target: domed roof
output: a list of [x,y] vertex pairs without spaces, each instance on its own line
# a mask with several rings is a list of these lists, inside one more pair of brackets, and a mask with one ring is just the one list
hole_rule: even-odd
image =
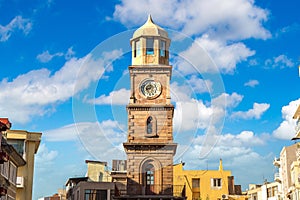
[[141,36],[158,36],[166,38],[168,38],[168,33],[162,28],[154,23],[150,15],[149,14],[148,19],[144,25],[143,25],[134,32],[133,37],[132,39],[137,38]]

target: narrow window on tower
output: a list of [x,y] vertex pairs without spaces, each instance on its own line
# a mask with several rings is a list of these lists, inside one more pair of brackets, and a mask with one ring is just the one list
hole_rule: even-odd
[[162,40],[160,42],[160,55],[161,57],[165,57],[166,55],[166,42]]
[[135,42],[136,46],[136,56],[140,56],[141,54],[141,44],[140,40],[139,40]]
[[145,122],[145,136],[148,137],[158,137],[157,132],[157,122],[155,117],[153,116],[148,116]]
[[137,41],[136,41],[132,44],[134,44],[133,56],[136,57],[137,51]]
[[153,132],[153,119],[150,115],[147,119],[147,134],[152,134]]
[[154,38],[152,37],[148,37],[146,40],[146,55],[154,55]]

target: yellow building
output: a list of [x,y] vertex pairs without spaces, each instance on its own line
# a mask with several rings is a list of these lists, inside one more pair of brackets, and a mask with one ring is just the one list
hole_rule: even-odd
[[244,199],[247,197],[244,195],[242,195],[241,187],[238,185],[234,185],[234,178],[231,174],[231,171],[227,170],[223,170],[222,161],[221,159],[218,170],[183,170],[184,163],[180,163],[176,165],[174,165],[173,170],[174,174],[173,175],[174,186],[179,185],[185,185],[186,189],[186,194],[187,200],[211,200],[234,199]]
[[87,168],[87,177],[88,177],[90,181],[99,182],[111,182],[111,180],[112,180],[109,172],[107,168],[107,162],[98,161],[86,160]]
[[31,200],[32,198],[33,179],[34,169],[34,158],[37,151],[39,147],[40,142],[42,133],[29,132],[22,130],[8,130],[7,133],[7,142],[13,146],[20,155],[22,155],[26,162],[24,166],[19,167],[17,173],[17,191],[16,200]]

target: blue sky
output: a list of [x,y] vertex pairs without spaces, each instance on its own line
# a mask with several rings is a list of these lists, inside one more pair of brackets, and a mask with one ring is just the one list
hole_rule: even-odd
[[84,176],[86,172],[85,159],[103,160],[111,164],[111,159],[125,159],[121,144],[126,140],[127,116],[125,107],[129,98],[129,78],[127,68],[131,62],[129,41],[134,30],[145,22],[149,13],[155,22],[167,30],[172,40],[170,60],[173,67],[173,75],[171,84],[172,102],[176,106],[174,118],[174,139],[179,145],[174,162],[184,161],[187,169],[217,169],[219,158],[223,159],[224,168],[232,171],[236,182],[245,190],[249,183],[262,183],[264,179],[271,181],[276,170],[272,165],[272,160],[279,154],[282,147],[293,143],[290,139],[294,134],[295,121],[291,118],[300,102],[296,86],[300,81],[298,70],[300,58],[299,51],[300,17],[298,13],[299,4],[296,0],[279,1],[263,0],[259,1],[245,0],[224,1],[220,0],[205,1],[193,0],[182,1],[174,0],[169,1],[147,0],[94,1],[16,0],[11,1],[0,0],[0,64],[1,74],[0,109],[1,117],[9,117],[14,129],[43,132],[42,141],[36,158],[34,188],[34,199],[54,194],[58,188],[62,188],[69,177]]

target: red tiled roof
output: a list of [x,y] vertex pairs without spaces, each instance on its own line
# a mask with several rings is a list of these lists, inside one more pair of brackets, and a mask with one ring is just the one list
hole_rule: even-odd
[[7,128],[10,128],[11,126],[11,124],[8,118],[0,118],[0,123],[1,123],[7,126]]

